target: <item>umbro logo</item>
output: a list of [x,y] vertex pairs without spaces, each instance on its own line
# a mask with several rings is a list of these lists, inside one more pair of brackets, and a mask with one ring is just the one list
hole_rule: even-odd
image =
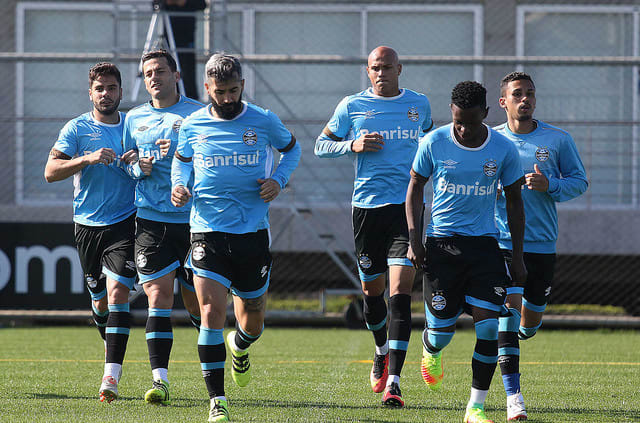
[[142,132],[147,130],[148,129],[150,128],[146,126],[141,126],[137,128],[137,132],[138,131]]
[[446,160],[442,163],[446,166],[444,167],[450,169],[455,169],[456,165],[460,163],[456,161],[451,159],[447,159],[449,160]]
[[364,112],[364,115],[365,119],[373,118],[376,115],[382,113],[381,111],[369,110],[368,110]]
[[267,275],[268,269],[268,268],[266,265],[262,267],[261,272],[261,277],[263,278]]

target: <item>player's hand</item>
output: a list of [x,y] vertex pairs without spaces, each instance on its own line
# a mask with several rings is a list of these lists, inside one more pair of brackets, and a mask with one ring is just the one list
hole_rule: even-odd
[[382,135],[376,132],[375,132],[362,135],[357,139],[352,142],[351,146],[351,150],[356,153],[369,152],[373,152],[382,150],[384,145],[384,141]]
[[91,165],[96,164],[103,164],[108,165],[112,163],[116,158],[116,154],[113,149],[107,148],[102,148],[95,151],[88,155],[84,156],[87,163]]
[[407,254],[407,258],[411,261],[416,269],[421,269],[424,263],[426,253],[423,244],[420,242],[416,242],[414,243],[410,243]]
[[258,179],[257,181],[260,186],[260,198],[262,198],[265,203],[273,201],[279,194],[281,190],[280,184],[273,179],[269,178],[267,179]]
[[173,188],[171,195],[171,201],[174,206],[179,207],[183,207],[189,200],[192,196],[188,189],[182,185],[178,185]]
[[527,270],[522,257],[518,258],[514,256],[511,263],[510,268],[511,276],[515,286],[524,286],[526,282],[527,278]]
[[534,164],[534,173],[525,174],[525,182],[528,188],[529,189],[544,192],[548,191],[549,183],[548,179],[541,171],[537,164]]
[[151,157],[141,158],[139,160],[139,165],[141,170],[144,174],[145,176],[149,176],[151,173],[153,167],[153,163],[154,158],[152,155]]
[[169,139],[158,139],[155,143],[155,145],[159,146],[160,149],[161,157],[165,157],[168,153],[171,145],[171,140]]
[[121,158],[121,159],[125,164],[129,165],[136,162],[138,160],[138,156],[136,151],[132,149],[123,154]]

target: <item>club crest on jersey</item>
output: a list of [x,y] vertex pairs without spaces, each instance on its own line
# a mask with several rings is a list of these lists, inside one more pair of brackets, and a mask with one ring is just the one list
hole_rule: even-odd
[[493,177],[496,175],[497,171],[497,162],[493,159],[488,159],[483,165],[483,171],[485,175],[489,177]]
[[535,155],[536,159],[541,162],[547,161],[549,158],[549,153],[550,155],[548,148],[544,147],[538,147],[536,150]]
[[434,310],[439,311],[443,310],[446,306],[447,301],[443,294],[444,293],[440,291],[436,291],[433,295],[432,298],[431,305]]
[[368,256],[364,255],[363,255],[359,257],[359,264],[362,269],[368,269],[372,266],[372,262],[370,258]]
[[243,134],[242,138],[244,143],[249,146],[254,146],[257,142],[257,133],[252,129],[247,129]]
[[144,125],[139,127],[138,126],[137,131],[142,132],[143,132],[150,128],[149,127]]
[[92,289],[96,288],[97,286],[97,282],[91,275],[87,274],[85,276],[85,280],[88,287]]
[[143,254],[139,254],[137,257],[136,262],[138,268],[143,268],[146,266],[147,262],[147,258]]
[[418,121],[419,117],[419,113],[417,108],[415,107],[410,107],[408,110],[407,115],[409,119],[410,120],[415,122]]
[[205,256],[205,250],[203,246],[199,245],[194,248],[192,252],[192,256],[193,260],[198,261],[202,260]]
[[178,133],[182,123],[182,121],[183,120],[179,119],[175,121],[172,126],[172,130],[176,133]]

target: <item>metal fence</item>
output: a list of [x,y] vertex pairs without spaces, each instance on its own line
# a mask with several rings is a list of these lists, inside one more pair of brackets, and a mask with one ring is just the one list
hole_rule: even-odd
[[[554,303],[612,304],[640,314],[639,206],[640,96],[640,13],[631,1],[614,1],[588,6],[565,1],[562,7],[550,1],[510,2],[508,8],[495,1],[443,2],[296,2],[292,3],[211,1],[207,10],[195,14],[196,85],[201,86],[203,65],[211,52],[221,50],[240,55],[245,66],[245,98],[277,113],[295,134],[303,149],[302,161],[284,194],[273,204],[271,216],[275,264],[271,291],[278,295],[314,296],[325,288],[351,288],[357,285],[349,207],[354,168],[348,159],[320,160],[313,155],[313,143],[341,98],[365,88],[368,82],[363,67],[368,51],[380,44],[392,45],[400,54],[404,66],[400,84],[429,95],[436,125],[449,122],[449,93],[454,84],[467,78],[482,81],[489,91],[489,123],[500,124],[505,118],[497,103],[499,78],[516,68],[532,73],[538,89],[537,117],[572,133],[590,178],[590,189],[580,198],[560,206],[559,256]],[[0,18],[0,70],[7,83],[0,87],[0,130],[4,155],[0,160],[1,194],[0,222],[71,222],[71,180],[47,185],[42,176],[47,154],[64,122],[88,110],[87,71],[98,60],[116,61],[123,73],[124,110],[148,99],[143,86],[137,88],[139,59],[153,21],[152,1],[138,0],[44,2],[9,0],[7,10]],[[168,45],[159,37],[153,37],[154,45]],[[423,287],[416,282],[416,299]]]

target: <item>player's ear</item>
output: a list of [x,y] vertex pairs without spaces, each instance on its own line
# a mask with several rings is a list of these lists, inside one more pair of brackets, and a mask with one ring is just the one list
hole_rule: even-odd
[[487,117],[489,109],[489,107],[485,107],[487,108],[484,110],[483,120]]
[[242,79],[241,82],[241,87],[244,91],[245,79]]
[[178,71],[174,72],[175,74],[176,82],[180,80],[181,78],[180,72]]
[[504,97],[500,97],[498,100],[499,104],[501,108],[506,109],[506,98]]
[[398,75],[400,75],[402,70],[402,64],[399,63],[398,66]]

